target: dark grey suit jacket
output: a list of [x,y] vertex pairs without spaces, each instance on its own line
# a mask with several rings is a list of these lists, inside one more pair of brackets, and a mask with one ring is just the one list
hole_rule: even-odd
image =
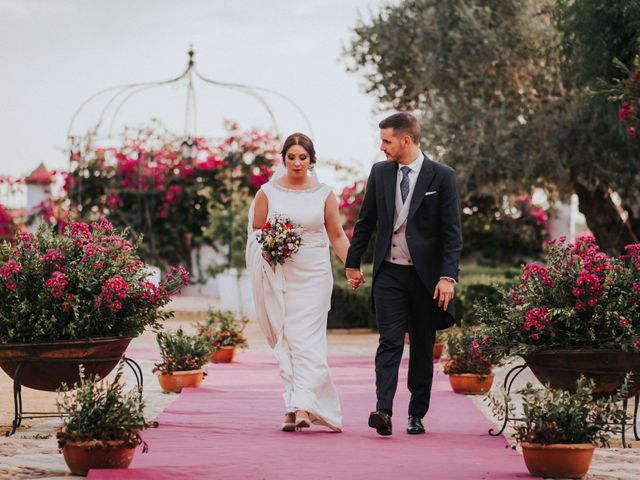
[[[441,277],[449,277],[458,281],[459,265],[462,243],[459,201],[454,170],[448,166],[432,161],[425,155],[412,196],[406,227],[406,239],[414,266],[421,281],[432,295],[436,285]],[[368,180],[364,198],[355,227],[345,266],[349,268],[360,268],[361,257],[366,249],[373,232],[378,230],[374,252],[373,284],[390,246],[393,230],[398,163],[385,161],[373,165]],[[434,320],[437,330],[453,326],[455,313],[453,302],[450,302],[446,312],[439,308]],[[425,192],[436,192],[428,196]]]

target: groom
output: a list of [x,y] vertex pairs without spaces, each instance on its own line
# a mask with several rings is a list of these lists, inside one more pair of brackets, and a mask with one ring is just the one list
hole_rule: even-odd
[[388,161],[373,164],[346,261],[346,275],[352,288],[356,288],[365,281],[360,268],[361,257],[373,233],[377,231],[374,255],[372,301],[380,336],[375,360],[377,405],[368,422],[380,435],[392,435],[392,407],[398,381],[398,373],[404,346],[404,335],[408,330],[410,341],[408,388],[411,393],[407,434],[426,433],[422,421],[429,407],[433,370],[433,347],[436,330],[447,328],[454,323],[453,299],[462,244],[459,205],[454,171],[447,166],[431,161],[419,148],[420,131],[418,121],[410,113],[397,113],[379,122],[382,149]]

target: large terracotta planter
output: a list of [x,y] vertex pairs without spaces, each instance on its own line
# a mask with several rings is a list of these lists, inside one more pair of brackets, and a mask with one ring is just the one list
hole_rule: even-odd
[[444,348],[444,343],[435,343],[433,347],[433,359],[436,360],[440,359],[442,355]]
[[168,393],[180,393],[183,388],[198,388],[202,382],[204,375],[204,370],[192,370],[190,371],[177,371],[169,374],[157,373],[157,376],[162,390]]
[[85,441],[81,442],[67,442],[62,449],[63,456],[67,465],[72,473],[78,475],[86,475],[90,469],[123,468],[127,468],[131,463],[135,453],[135,447],[125,447],[122,441],[105,441],[101,442],[93,441]]
[[220,348],[211,353],[210,361],[214,363],[231,363],[235,357],[236,350],[236,346],[226,346]]
[[464,373],[462,374],[449,374],[450,385],[455,393],[466,394],[483,394],[488,392],[491,388],[494,378],[494,373],[482,376],[475,374]]
[[534,475],[549,478],[581,478],[586,475],[591,463],[595,447],[591,444],[553,444],[547,445],[526,443],[522,443],[523,456],[528,470]]
[[109,374],[117,364],[133,337],[107,337],[101,338],[18,344],[0,344],[0,366],[11,378],[15,378],[15,371],[18,365],[23,362],[20,374],[20,382],[23,386],[38,390],[49,391],[55,391],[63,382],[70,386],[79,381],[79,365],[83,364],[85,375],[98,374],[102,378]]
[[575,393],[576,382],[581,374],[595,381],[594,397],[598,398],[609,395],[619,389],[626,373],[630,371],[634,372],[631,383],[629,393],[630,398],[640,393],[640,352],[624,352],[619,350],[605,349],[556,349],[523,356],[526,363],[541,383],[548,384],[553,388],[559,388]]

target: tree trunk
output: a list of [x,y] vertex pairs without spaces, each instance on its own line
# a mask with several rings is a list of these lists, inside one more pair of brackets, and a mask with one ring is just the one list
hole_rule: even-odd
[[624,246],[629,244],[638,242],[629,225],[623,221],[618,210],[610,197],[608,189],[600,186],[594,188],[585,186],[574,178],[573,184],[575,192],[578,196],[580,210],[585,216],[587,225],[596,238],[598,244],[602,250],[610,255],[619,255],[624,252]]

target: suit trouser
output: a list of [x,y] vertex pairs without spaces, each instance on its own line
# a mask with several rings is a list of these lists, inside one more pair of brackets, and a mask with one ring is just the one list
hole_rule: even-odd
[[431,318],[435,314],[437,305],[422,283],[414,267],[383,262],[374,282],[373,294],[380,337],[375,360],[376,374],[377,409],[392,412],[393,399],[397,389],[399,369],[404,347],[404,335],[408,330],[410,341],[410,352],[408,378],[408,388],[411,393],[408,413],[422,418],[429,409],[433,372],[433,346],[435,338],[435,328]]

